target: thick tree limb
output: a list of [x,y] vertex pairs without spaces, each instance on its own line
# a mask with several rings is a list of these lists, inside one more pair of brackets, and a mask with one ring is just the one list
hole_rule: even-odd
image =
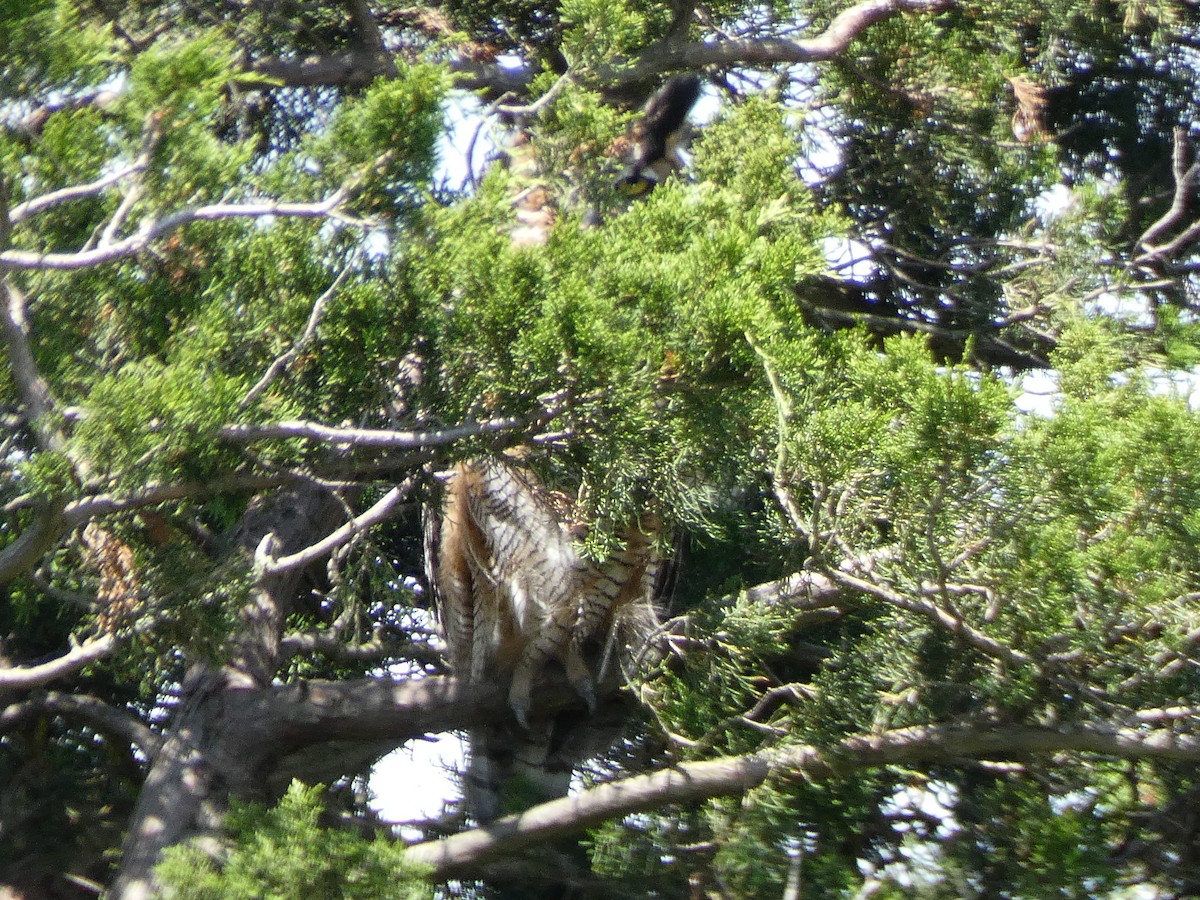
[[[658,44],[634,59],[620,60],[595,75],[598,83],[617,86],[627,85],[676,69],[724,68],[822,62],[840,55],[869,26],[900,14],[919,14],[936,12],[953,7],[956,0],[864,0],[837,15],[823,33],[797,41],[778,38],[755,40],[726,39],[707,42]],[[349,88],[364,87],[380,75],[386,75],[390,61],[371,49],[362,48],[354,52],[312,60],[264,60],[253,67],[254,77],[245,78],[239,85],[247,89],[260,89],[266,82],[294,87],[339,86]],[[534,68],[461,62],[450,67],[466,89],[486,89],[497,94],[525,92],[537,72]]]
[[473,721],[489,722],[510,714],[499,685],[469,685],[452,678],[432,677],[415,681],[368,679],[345,682],[303,682],[284,686],[240,687],[217,673],[200,670],[189,676],[170,728],[145,783],[129,828],[120,872],[108,895],[115,900],[147,900],[154,895],[153,870],[165,849],[219,824],[220,814],[230,795],[263,798],[268,781],[286,783],[293,759],[306,748],[335,742],[389,739],[391,747],[421,735],[453,730]]
[[184,698],[143,785],[124,844],[121,869],[108,895],[115,900],[148,900],[156,894],[152,872],[164,849],[217,824],[226,799],[218,756],[221,741],[219,701],[223,682],[205,672],[189,678],[184,687]]
[[0,585],[34,568],[45,553],[51,549],[64,532],[63,502],[53,501],[40,509],[34,521],[11,543],[0,550]]
[[1178,126],[1173,133],[1172,168],[1175,186],[1171,205],[1165,213],[1147,228],[1137,242],[1137,246],[1146,250],[1134,260],[1136,264],[1145,264],[1177,248],[1174,241],[1163,247],[1155,247],[1154,241],[1179,223],[1186,213],[1197,179],[1200,175],[1200,160],[1187,164],[1188,149],[1187,130]]
[[409,847],[412,861],[432,867],[434,880],[476,875],[490,861],[622,816],[670,804],[695,802],[709,798],[742,794],[773,777],[814,782],[886,765],[936,762],[960,766],[964,761],[1063,752],[1082,752],[1122,758],[1153,758],[1200,762],[1200,738],[1172,730],[1091,726],[1036,727],[1032,726],[929,726],[850,737],[825,750],[808,745],[707,761],[684,763],[670,769],[613,782],[497,820],[486,827]]
[[257,90],[273,86],[302,87],[338,86],[351,89],[367,87],[378,77],[394,73],[394,62],[376,52],[361,47],[351,52],[310,59],[266,59],[256,62],[250,76],[234,79],[234,83],[242,90]]
[[367,0],[344,0],[353,26],[356,34],[358,45],[366,52],[383,55],[392,65],[390,74],[394,76],[396,72],[394,64],[387,54],[383,34]]
[[[388,737],[397,745],[410,738],[460,729],[467,723],[496,721],[510,715],[501,684],[472,684],[450,676],[432,676],[423,678],[401,680],[369,678],[336,682],[314,681],[266,689],[245,697],[244,717],[270,719],[295,747],[323,742],[335,736],[341,739],[371,740]],[[550,710],[580,701],[569,689],[542,697]]]
[[338,532],[337,524],[346,522],[345,503],[325,486],[309,482],[300,482],[256,499],[243,515],[238,542],[241,552],[254,555],[254,581],[248,600],[239,612],[239,626],[232,638],[230,652],[230,669],[256,686],[269,684],[274,677],[281,659],[281,642],[284,623],[292,607],[308,559],[299,559],[283,567],[272,568],[273,558],[296,553],[326,539],[329,534]]
[[791,40],[780,38],[750,39],[729,39],[681,44],[660,44],[650,48],[634,60],[619,64],[601,73],[600,80],[620,85],[634,83],[673,69],[732,68],[742,66],[766,66],[822,62],[835,58],[846,51],[852,42],[870,26],[900,14],[937,12],[956,5],[956,0],[865,0],[839,13],[822,33],[810,38]]
[[2,278],[0,283],[3,293],[0,304],[0,336],[6,350],[13,379],[25,411],[25,417],[43,450],[57,450],[63,446],[63,436],[54,423],[55,405],[48,386],[38,371],[28,339],[29,335],[25,296],[9,278]]

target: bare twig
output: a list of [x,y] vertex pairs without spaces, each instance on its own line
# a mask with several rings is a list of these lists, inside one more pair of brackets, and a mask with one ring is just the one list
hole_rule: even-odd
[[262,424],[231,424],[220,429],[217,435],[218,439],[237,444],[251,443],[262,440],[301,439],[343,447],[365,447],[407,450],[441,446],[467,438],[525,428],[534,422],[523,418],[499,418],[420,432],[373,429],[339,428],[303,420],[293,420]]
[[537,116],[547,107],[554,102],[568,84],[572,83],[575,79],[575,74],[569,71],[559,77],[551,87],[537,100],[530,104],[521,106],[505,105],[497,105],[496,109],[500,112],[514,116]]
[[959,636],[969,645],[994,658],[1013,666],[1024,666],[1033,662],[1028,655],[1007,646],[977,630],[958,617],[929,600],[910,598],[891,589],[843,571],[830,570],[831,578],[842,586],[876,598],[890,605],[921,615],[939,627]]
[[[408,479],[404,483],[393,488],[365,512],[355,517],[323,539],[296,553],[276,558],[266,557],[260,563],[262,572],[267,575],[276,575],[304,567],[354,539],[374,525],[386,520],[405,498],[415,483],[414,479]],[[262,540],[267,541],[271,534]]]
[[293,362],[315,337],[316,330],[326,306],[349,275],[352,267],[348,264],[339,274],[329,288],[320,295],[314,303],[304,330],[291,347],[273,361],[259,381],[251,388],[238,404],[238,410],[243,411],[251,405],[256,398],[262,394],[275,378]]

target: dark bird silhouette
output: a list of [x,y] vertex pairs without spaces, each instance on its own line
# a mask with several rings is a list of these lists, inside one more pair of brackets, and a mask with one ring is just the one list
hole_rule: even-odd
[[701,80],[696,74],[689,74],[673,76],[649,100],[640,118],[632,125],[629,135],[631,150],[628,156],[628,164],[618,180],[618,187],[626,194],[633,196],[646,194],[685,164],[679,151],[685,137],[687,117],[701,94]]

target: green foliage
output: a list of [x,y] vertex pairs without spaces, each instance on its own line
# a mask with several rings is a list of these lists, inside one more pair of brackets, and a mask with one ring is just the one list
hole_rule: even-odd
[[245,387],[240,380],[204,365],[167,366],[152,359],[133,362],[93,384],[90,400],[96,414],[81,423],[74,437],[81,449],[123,477],[140,479],[153,472],[201,476],[226,457],[211,441],[214,431],[229,420]]
[[[349,7],[326,3],[233,5],[0,0],[0,163],[6,207],[2,251],[69,253],[119,242],[162,217],[205,204],[312,203],[349,192],[336,217],[214,219],[170,230],[137,255],[75,270],[5,268],[29,302],[3,353],[26,341],[54,405],[65,448],[43,447],[24,416],[28,385],[0,365],[0,563],[8,567],[52,501],[97,499],[131,507],[96,519],[136,571],[120,598],[74,520],[36,562],[0,586],[0,666],[52,659],[99,631],[115,635],[118,650],[51,690],[99,700],[154,727],[186,664],[225,661],[254,585],[251,559],[231,548],[251,491],[214,492],[226,485],[319,479],[357,512],[398,480],[425,486],[447,464],[529,436],[506,433],[407,457],[298,441],[222,442],[225,425],[286,420],[424,430],[495,417],[539,417],[527,459],[550,486],[581,498],[589,553],[601,557],[632,516],[659,515],[675,555],[673,654],[638,687],[652,725],[607,759],[618,774],[673,761],[836,742],[909,725],[1126,725],[1134,714],[1195,705],[1195,598],[1200,592],[1200,418],[1182,394],[1200,353],[1192,243],[1168,258],[1136,257],[1189,231],[1191,210],[1153,240],[1140,238],[1174,198],[1172,128],[1197,121],[1193,3],[986,0],[877,20],[833,61],[761,72],[764,92],[745,99],[755,66],[707,71],[721,110],[692,143],[693,165],[637,203],[616,197],[611,146],[635,114],[610,77],[627,63],[669,59],[673,42],[818,35],[848,2],[765,3],[447,2],[417,27],[410,8],[372,7],[397,71],[370,84],[264,87],[263,67],[350,58],[371,38]],[[797,857],[807,894],[850,896],[871,864],[882,896],[1083,896],[1143,877],[1188,896],[1196,835],[1158,818],[1195,799],[1194,765],[1150,761],[1128,764],[1066,754],[874,769],[813,784],[775,778],[742,798],[649,811],[597,831],[592,860],[611,896],[780,896]],[[18,825],[0,882],[38,858],[44,870],[105,881],[145,771],[90,719],[38,712],[36,690],[8,699],[0,743],[0,805]],[[430,896],[393,841],[318,827],[319,792],[295,787],[276,809],[237,808],[220,859],[179,848],[161,870],[175,897]],[[311,571],[281,619],[336,643],[395,640],[378,659],[303,653],[280,663],[280,679],[361,675],[419,643],[414,666],[426,666],[429,641],[417,493],[408,507]],[[531,101],[571,72],[556,99],[524,118],[537,173],[494,165],[461,197],[432,192],[454,75],[476,78],[503,51],[521,54],[535,77]],[[1020,416],[1012,383],[985,366],[996,346],[1050,361],[1060,390],[1049,416]],[[557,221],[543,245],[514,243],[514,196],[535,181],[548,187]],[[835,603],[810,616],[807,594],[762,604],[748,588],[799,573],[839,587]],[[1045,133],[1026,143],[1013,134],[1017,82],[1042,89]],[[24,202],[115,174],[136,161],[145,167],[87,195],[10,217]],[[944,827],[897,813],[898,798],[928,791],[950,799]],[[871,256],[831,274],[833,241]],[[152,485],[185,497],[141,507],[140,490]],[[1145,845],[1159,856],[1117,864],[1113,850]],[[891,866],[920,870],[910,889],[884,876]],[[31,895],[63,893],[48,882],[20,889]]]
[[1098,393],[1108,395],[1115,378],[1124,367],[1123,340],[1109,323],[1102,319],[1086,319],[1076,318],[1071,327],[1065,330],[1060,341],[1055,360],[1059,375],[1059,386],[1066,396],[1085,400]]
[[951,858],[967,864],[969,870],[978,872],[983,885],[991,885],[1011,896],[1049,896],[1087,898],[1101,895],[1116,882],[1108,857],[1102,816],[1097,815],[1096,798],[1083,791],[1071,797],[1047,798],[1042,788],[1026,779],[993,779],[978,777],[967,779],[956,807],[964,834],[951,848]]
[[[718,145],[706,154],[714,171],[743,155],[748,184],[668,185],[598,228],[582,229],[574,219],[556,230],[545,248],[513,247],[502,229],[508,212],[502,176],[486,181],[477,197],[430,216],[427,242],[404,250],[405,291],[428,340],[432,374],[448,419],[535,408],[540,395],[563,390],[573,397],[570,463],[581,467],[593,518],[609,522],[625,521],[642,497],[660,498],[669,516],[695,522],[712,501],[714,484],[730,479],[757,447],[752,425],[765,398],[760,368],[745,335],[750,331],[767,336],[795,330],[792,288],[797,274],[823,267],[816,243],[833,223],[815,211],[789,163],[794,147],[785,137],[777,115],[755,108],[714,133]],[[741,415],[730,415],[715,393],[739,385],[746,390]],[[765,212],[742,188],[768,191],[776,201]]]
[[294,783],[274,809],[253,805],[238,806],[229,814],[227,824],[232,845],[223,853],[219,864],[198,848],[182,846],[171,848],[157,870],[166,896],[178,900],[277,900],[401,898],[412,900],[434,896],[421,874],[404,860],[404,848],[383,835],[370,840],[342,830],[320,827],[323,789]]
[[321,166],[321,182],[328,190],[341,185],[348,177],[361,182],[363,210],[394,215],[411,211],[421,198],[431,178],[435,159],[433,148],[442,126],[440,105],[445,86],[444,75],[435,66],[401,66],[395,78],[378,79],[362,96],[342,103],[328,130],[300,152],[305,165],[312,158]]
[[704,130],[703,139],[697,142],[695,153],[696,180],[720,185],[744,202],[752,204],[756,212],[764,217],[763,226],[770,224],[769,213],[788,211],[775,209],[781,199],[810,210],[816,210],[808,189],[793,174],[798,155],[798,134],[788,127],[778,105],[761,96],[750,99]]
[[738,722],[736,712],[752,705],[764,686],[761,675],[766,660],[782,655],[794,630],[795,612],[783,605],[765,608],[751,604],[743,594],[730,603],[713,610],[698,610],[691,625],[698,640],[681,672],[667,668],[643,688],[668,731],[696,743],[690,752],[705,753],[715,750],[726,753],[745,752],[754,748],[762,737],[749,723]]
[[609,0],[561,0],[560,15],[565,28],[563,36],[562,51],[570,64],[579,71],[594,69],[614,59],[623,56],[644,43],[647,24],[642,6]]
[[[557,172],[571,173],[571,178],[552,181],[563,196],[573,197],[576,202],[594,203],[599,208],[612,203],[612,183],[615,177],[613,161],[597,150],[608,146],[628,126],[628,117],[604,102],[598,93],[571,85],[563,90],[560,98],[546,114],[543,127],[536,130],[534,137],[538,167],[543,176]],[[523,189],[527,185],[515,185],[516,190]]]
[[250,143],[234,144],[221,140],[212,129],[224,102],[229,81],[235,71],[234,46],[214,32],[192,40],[165,38],[137,57],[128,75],[128,90],[121,102],[129,134],[141,136],[143,126],[149,129],[155,164],[147,172],[157,202],[194,202],[229,197],[228,186],[239,182],[239,172],[251,161],[253,148]]
[[71,496],[76,490],[76,476],[70,461],[64,454],[53,452],[42,452],[21,463],[20,470],[23,485],[30,495],[37,496],[47,499]]
[[110,29],[98,25],[84,14],[75,0],[38,0],[5,0],[0,5],[0,80],[5,96],[11,97],[25,94],[49,83],[74,89],[95,85],[110,75],[113,58]]

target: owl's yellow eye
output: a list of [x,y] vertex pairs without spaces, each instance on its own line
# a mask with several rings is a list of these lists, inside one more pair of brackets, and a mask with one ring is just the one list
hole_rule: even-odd
[[626,157],[629,165],[616,187],[627,196],[638,196],[646,194],[685,163],[678,149],[685,141],[688,114],[700,95],[702,88],[700,78],[694,74],[674,76],[666,82],[647,104],[640,119],[633,124],[627,136],[633,154]]

